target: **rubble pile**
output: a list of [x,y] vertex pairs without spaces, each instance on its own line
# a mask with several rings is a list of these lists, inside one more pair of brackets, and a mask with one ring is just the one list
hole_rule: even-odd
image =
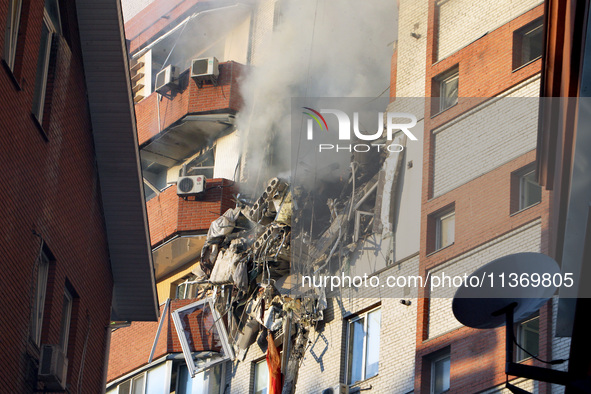
[[[290,275],[291,249],[291,226],[293,206],[292,195],[288,183],[278,178],[272,178],[258,199],[254,201],[238,198],[236,207],[228,210],[211,224],[202,251],[199,267],[193,270],[200,284],[207,287],[200,295],[214,297],[216,307],[222,314],[230,342],[239,361],[243,360],[250,347],[257,346],[266,353],[270,370],[272,393],[278,393],[279,387],[283,387],[283,392],[290,393],[294,391],[298,367],[308,345],[309,333],[323,316],[322,310],[326,308],[326,300],[315,296],[294,298],[281,286]],[[279,346],[283,346],[281,360],[277,360]]]

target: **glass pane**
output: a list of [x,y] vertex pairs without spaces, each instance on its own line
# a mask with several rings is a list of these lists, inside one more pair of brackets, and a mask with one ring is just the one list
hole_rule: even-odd
[[42,25],[41,37],[37,65],[35,81],[35,86],[32,111],[40,122],[42,118],[45,87],[46,75],[48,64],[48,56],[50,48],[50,42],[51,34],[45,22]]
[[219,394],[220,390],[222,374],[222,364],[218,364],[213,367],[203,372],[204,378],[204,383],[203,387],[207,388],[206,394]]
[[538,356],[539,348],[539,318],[537,317],[521,324],[520,329],[520,345],[527,350],[528,354],[522,351],[519,352],[520,356],[519,360],[522,360],[530,357],[530,354]]
[[457,74],[442,81],[440,89],[441,95],[441,111],[442,111],[456,104],[458,96],[458,83],[459,79]]
[[453,213],[441,217],[439,225],[439,243],[438,248],[442,248],[450,245],[454,243],[455,235],[455,214]]
[[165,393],[166,389],[170,387],[170,383],[167,379],[167,373],[169,366],[168,362],[165,362],[147,372],[146,390],[146,394],[158,394]]
[[58,0],[45,0],[45,8],[50,19],[54,27],[57,31],[61,30],[59,11],[59,5]]
[[131,385],[131,380],[128,380],[120,385],[119,388],[119,394],[128,394],[130,393]]
[[60,344],[63,350],[67,355],[68,339],[70,326],[70,322],[72,305],[72,298],[67,289],[63,297],[62,314],[61,329],[61,333]]
[[365,335],[364,326],[364,318],[349,323],[349,339],[348,370],[349,384],[352,384],[363,379],[362,375],[363,361],[363,344]]
[[367,338],[366,362],[365,373],[365,379],[372,377],[378,374],[379,351],[381,318],[381,310],[377,310],[368,314],[368,325],[367,329],[368,333]]
[[539,57],[541,57],[542,53],[542,49],[543,37],[542,35],[543,31],[542,26],[539,26],[525,33],[523,37],[523,58],[522,60],[523,64],[527,63]]
[[145,375],[143,374],[138,377],[134,378],[133,381],[132,394],[143,394]]
[[522,195],[520,200],[521,204],[520,209],[526,208],[541,201],[541,186],[538,185],[535,179],[535,173],[532,171],[522,177],[521,182],[521,191]]
[[450,360],[449,356],[438,360],[433,363],[434,370],[433,375],[434,382],[433,383],[433,390],[435,394],[439,394],[449,390],[450,386]]
[[268,369],[266,361],[262,361],[255,364],[254,390],[255,394],[266,394],[268,391]]

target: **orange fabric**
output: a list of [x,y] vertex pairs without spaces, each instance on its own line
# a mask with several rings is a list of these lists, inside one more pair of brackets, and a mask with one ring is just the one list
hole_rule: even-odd
[[269,394],[281,394],[282,390],[283,382],[283,377],[281,371],[281,358],[278,350],[275,345],[272,333],[269,332],[268,337],[267,335],[268,347],[266,357],[267,364],[269,371]]

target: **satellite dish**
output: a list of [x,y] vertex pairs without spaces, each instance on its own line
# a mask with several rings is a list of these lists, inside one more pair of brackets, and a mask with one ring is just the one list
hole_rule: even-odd
[[[457,289],[452,304],[453,313],[457,320],[468,327],[483,329],[495,328],[505,324],[506,317],[502,310],[514,303],[514,322],[521,322],[535,312],[551,298],[556,289],[553,278],[555,274],[561,274],[557,263],[549,256],[539,253],[518,253],[499,258],[479,268],[470,275],[461,287]],[[529,278],[529,285],[524,288],[520,282],[520,278]],[[535,286],[536,278],[540,279],[539,283]],[[543,277],[551,279],[542,282]]]

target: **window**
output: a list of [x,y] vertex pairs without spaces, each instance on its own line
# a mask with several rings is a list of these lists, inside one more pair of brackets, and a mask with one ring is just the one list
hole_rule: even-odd
[[[172,374],[172,370],[173,360],[167,360],[144,372],[141,372],[130,378],[118,384],[115,384],[107,388],[107,394],[159,394],[171,392],[171,389],[177,381],[176,377]],[[177,394],[186,393],[184,392],[176,391]],[[174,383],[171,385],[171,378]],[[185,370],[187,366],[183,366]]]
[[186,277],[181,282],[176,285],[175,295],[175,299],[190,299],[195,298],[198,290],[198,285],[196,282],[198,278],[194,275],[190,275]]
[[447,212],[436,216],[435,221],[435,251],[446,247],[454,243],[455,237],[455,211]]
[[519,210],[527,208],[541,201],[541,186],[536,182],[535,175],[535,171],[530,171],[520,176],[519,181]]
[[16,52],[18,35],[20,25],[20,21],[22,5],[22,0],[10,0],[9,5],[5,35],[4,46],[4,59],[6,63],[11,70],[14,70]]
[[53,35],[60,31],[59,4],[57,0],[46,0],[38,55],[35,82],[32,111],[39,123],[42,123],[45,104],[45,99],[53,38]]
[[451,69],[441,74],[434,78],[432,86],[432,95],[434,98],[432,106],[432,112],[435,114],[442,112],[457,104],[458,100],[459,76],[459,68],[456,66]]
[[513,39],[513,69],[516,69],[533,61],[541,57],[543,48],[543,30],[542,19],[540,18],[514,32]]
[[46,296],[48,274],[49,268],[49,263],[50,259],[47,252],[43,250],[38,258],[37,275],[37,281],[35,291],[35,297],[33,301],[31,328],[31,333],[30,331],[31,338],[36,345],[39,346],[41,341],[41,333],[43,321],[45,300]]
[[224,363],[220,363],[204,371],[197,373],[192,379],[185,364],[179,365],[178,376],[178,382],[176,394],[220,394],[223,387]]
[[532,356],[537,356],[539,351],[539,316],[536,316],[519,324],[517,327],[517,331],[516,338],[517,342],[523,349],[517,347],[516,352],[516,362],[522,361]]
[[431,358],[431,383],[430,394],[440,394],[449,391],[450,387],[450,370],[451,362],[449,349],[439,353]]
[[381,309],[375,309],[356,317],[348,322],[347,333],[347,382],[350,386],[355,383],[372,377],[378,374],[379,351],[380,339]]
[[65,289],[63,297],[62,310],[61,334],[60,337],[60,344],[65,355],[67,355],[70,326],[73,301],[73,297],[68,289]]
[[254,394],[267,394],[268,391],[269,377],[268,367],[265,359],[254,364]]
[[145,390],[145,372],[135,377],[126,381],[119,386],[118,394],[143,394]]

